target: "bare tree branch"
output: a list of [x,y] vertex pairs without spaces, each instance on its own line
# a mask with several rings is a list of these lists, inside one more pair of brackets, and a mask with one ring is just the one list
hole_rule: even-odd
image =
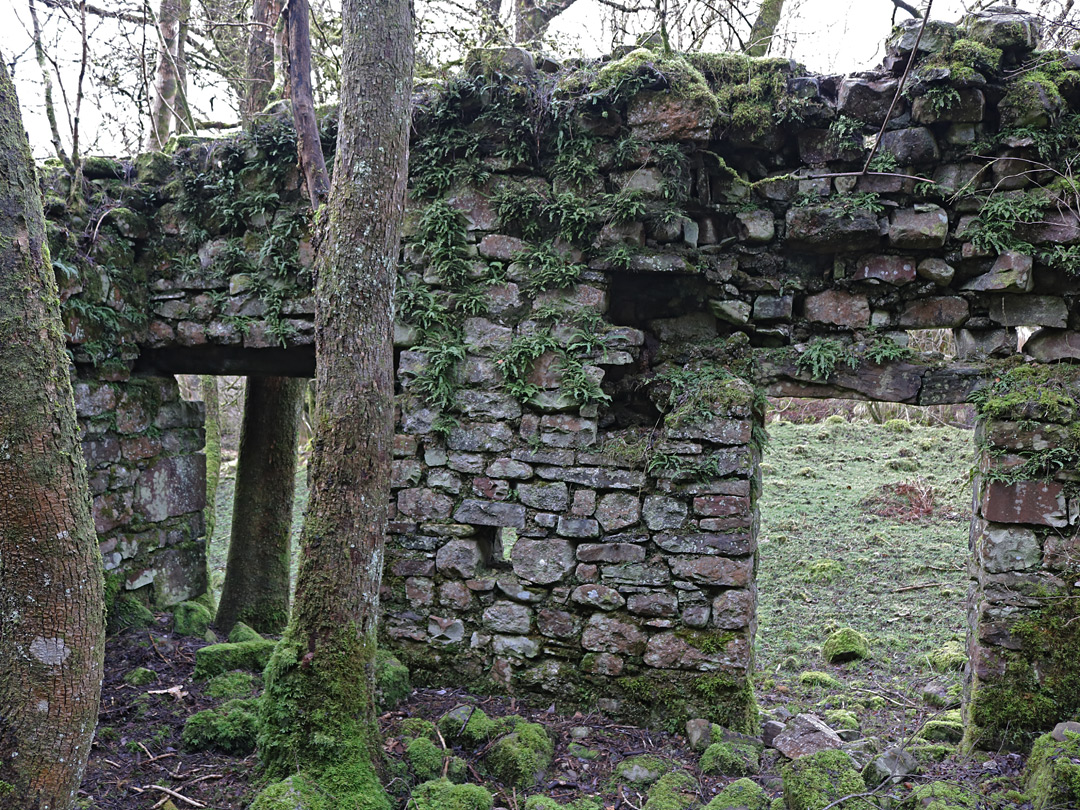
[[909,13],[916,19],[923,19],[923,14],[918,9],[903,0],[892,0],[894,6]]

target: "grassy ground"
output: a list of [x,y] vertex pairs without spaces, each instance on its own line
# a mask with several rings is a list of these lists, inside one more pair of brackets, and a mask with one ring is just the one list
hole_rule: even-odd
[[[921,713],[927,686],[952,699],[958,695],[961,674],[954,670],[935,672],[927,656],[949,645],[962,645],[965,632],[966,565],[971,494],[968,475],[973,461],[972,431],[947,427],[926,427],[898,421],[881,425],[834,416],[818,424],[773,423],[762,467],[758,634],[756,648],[760,698],[766,707],[783,701],[791,711],[823,701],[838,709],[878,695],[902,715],[879,720],[896,726],[888,736],[902,735]],[[825,664],[820,649],[831,631],[850,626],[869,638],[872,653],[869,659],[834,667]],[[845,684],[841,690],[805,686],[798,677],[807,670],[829,672]]]

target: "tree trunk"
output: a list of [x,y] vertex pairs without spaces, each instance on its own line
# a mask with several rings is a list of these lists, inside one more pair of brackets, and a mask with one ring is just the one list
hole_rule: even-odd
[[249,377],[247,381],[235,487],[231,537],[224,583],[215,623],[226,634],[239,620],[261,633],[280,633],[288,622],[290,573],[290,541],[300,407],[306,379],[274,377]]
[[345,0],[343,12],[343,53],[338,144],[322,242],[316,261],[316,435],[310,471],[310,498],[302,533],[302,555],[291,622],[267,669],[259,750],[269,776],[300,774],[267,790],[289,790],[307,778],[334,794],[337,807],[350,807],[363,796],[365,808],[388,807],[372,763],[382,758],[374,717],[372,670],[388,505],[393,433],[392,305],[405,189],[413,57],[413,15],[409,0]]
[[190,0],[162,0],[156,22],[158,37],[158,63],[155,73],[155,84],[151,109],[147,148],[161,150],[168,140],[174,121],[186,123],[187,117],[183,81],[186,70],[184,62],[183,47],[190,9]]
[[271,92],[275,82],[276,54],[275,41],[279,36],[277,29],[277,23],[281,14],[282,4],[281,0],[254,0],[252,26],[247,58],[246,81],[246,91],[242,106],[242,115],[245,123],[250,123],[267,105],[271,99]]
[[784,0],[763,0],[756,20],[750,33],[746,55],[753,57],[764,57],[768,52],[777,26],[781,17]]
[[205,444],[204,453],[206,460],[206,506],[204,511],[205,533],[208,542],[212,541],[216,523],[216,496],[220,476],[221,454],[221,437],[220,404],[217,377],[208,375],[199,377],[200,394],[205,407]]
[[[290,0],[287,11],[287,29],[290,95],[297,134],[299,155],[311,206],[317,212],[325,199],[330,188],[315,115],[311,82],[311,51],[309,21],[310,13],[308,0]],[[343,93],[345,83],[343,78],[341,89]]]
[[78,436],[58,295],[47,247],[40,194],[14,90],[5,66],[0,65],[0,246],[0,456],[0,808],[7,810],[66,810],[71,807],[85,767],[96,722],[103,667],[104,621],[102,566],[87,491],[87,475]]
[[571,6],[576,0],[552,0],[546,3],[539,3],[535,0],[515,0],[514,14],[515,24],[515,34],[514,38],[516,43],[525,43],[537,40],[544,34],[553,19]]

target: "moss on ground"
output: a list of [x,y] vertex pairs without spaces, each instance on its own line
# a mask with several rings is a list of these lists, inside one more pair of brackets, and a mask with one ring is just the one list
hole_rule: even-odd
[[831,709],[825,711],[824,718],[831,728],[835,729],[858,730],[860,726],[858,718],[852,711],[844,709]]
[[768,810],[770,801],[766,793],[758,784],[747,778],[741,778],[725,786],[705,807],[704,810]]
[[915,810],[975,810],[978,806],[977,798],[969,791],[953,782],[942,782],[938,781],[920,785],[913,789],[901,806]]
[[258,699],[233,699],[216,708],[198,712],[187,719],[182,734],[182,741],[185,747],[193,751],[199,751],[212,749],[239,756],[245,756],[254,750],[258,728]]
[[744,776],[758,773],[760,766],[759,750],[752,744],[733,741],[714,742],[707,748],[700,759],[699,766],[703,773],[715,775]]
[[646,801],[642,806],[642,810],[687,810],[697,804],[698,783],[692,776],[684,771],[674,771],[664,775],[652,785],[648,791]]
[[516,725],[513,731],[495,742],[483,760],[492,774],[502,783],[520,788],[527,788],[536,785],[551,762],[553,747],[545,729],[540,724],[523,722]]
[[822,649],[822,654],[826,661],[832,664],[867,658],[870,653],[869,643],[864,635],[849,627],[845,627],[834,632],[826,640]]
[[[865,789],[863,780],[847,753],[839,750],[826,750],[805,756],[784,766],[781,772],[783,783],[784,800],[788,810],[818,810],[845,796],[863,793]],[[860,800],[854,799],[834,806],[839,807],[855,807]]]
[[1036,740],[1024,770],[1024,786],[1033,803],[1033,810],[1049,810],[1061,807],[1080,807],[1080,734],[1065,731],[1061,742],[1049,734],[1044,734]]
[[173,607],[174,632],[180,635],[192,636],[201,638],[205,636],[213,619],[213,615],[207,607],[197,602],[188,601],[179,603]]
[[375,674],[376,696],[380,711],[385,712],[393,709],[410,694],[411,688],[408,669],[388,650],[379,649],[376,653],[375,660]]
[[624,759],[617,764],[615,770],[616,777],[625,782],[636,785],[647,785],[653,783],[666,773],[674,769],[675,764],[670,761],[651,755],[636,755]]
[[208,645],[196,651],[196,660],[194,674],[195,679],[208,678],[234,670],[245,670],[253,672],[262,672],[270,660],[275,648],[275,642],[267,640]]
[[133,686],[144,686],[154,682],[157,678],[157,674],[152,670],[142,667],[137,667],[128,671],[123,677],[124,682]]
[[561,804],[553,799],[543,796],[532,796],[525,800],[524,810],[602,810],[602,806],[596,802],[589,799],[577,799],[566,804]]
[[258,687],[258,679],[254,674],[240,669],[215,676],[208,681],[204,689],[205,693],[211,697],[218,699],[227,699],[247,697]]
[[800,683],[807,686],[827,689],[838,690],[843,688],[843,684],[837,679],[828,673],[824,672],[811,670],[800,673],[799,678]]
[[242,622],[235,623],[228,636],[228,642],[233,643],[237,643],[257,641],[264,641],[263,637],[256,631],[248,625]]
[[445,779],[437,779],[418,785],[412,792],[408,806],[414,810],[491,810],[493,803],[492,794],[483,787],[476,785],[456,785]]

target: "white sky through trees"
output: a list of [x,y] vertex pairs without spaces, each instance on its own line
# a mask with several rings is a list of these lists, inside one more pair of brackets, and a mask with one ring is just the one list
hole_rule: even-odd
[[[83,154],[127,155],[141,142],[146,121],[139,118],[140,101],[119,88],[137,87],[156,63],[156,41],[153,31],[94,16],[88,15],[90,64],[85,81],[86,91],[80,128]],[[895,10],[891,0],[787,0],[771,55],[790,56],[818,73],[844,73],[869,69],[879,64],[894,15],[897,21],[911,18],[906,12]],[[0,52],[12,70],[33,152],[39,160],[54,153],[44,111],[42,77],[32,48],[31,23],[26,0],[0,1]],[[69,143],[68,108],[73,108],[81,45],[77,27],[78,12],[46,8],[43,0],[37,0],[47,55],[57,63],[61,81],[54,80],[55,103],[61,136]],[[610,16],[597,0],[580,0],[552,23],[550,33],[567,55],[596,56],[610,51],[613,45],[630,40],[611,33]],[[238,118],[223,82],[206,82],[193,70],[189,96],[197,119],[230,122]],[[974,0],[935,0],[930,18],[957,22]],[[139,0],[94,0],[93,5],[107,11],[140,10]],[[1022,0],[1017,5],[1034,10],[1046,0]],[[925,0],[915,0],[914,4],[925,8]]]

